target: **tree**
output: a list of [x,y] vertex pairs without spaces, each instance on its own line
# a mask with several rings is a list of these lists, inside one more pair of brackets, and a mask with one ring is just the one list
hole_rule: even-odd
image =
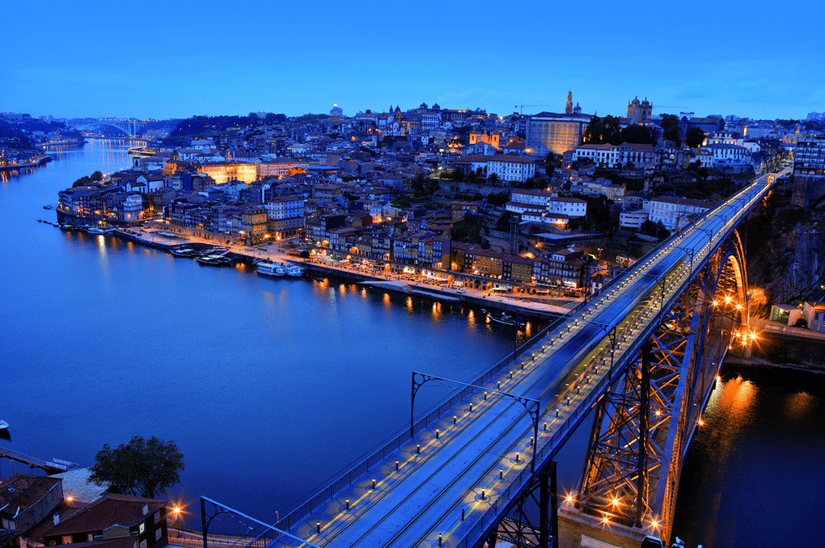
[[555,154],[551,151],[546,154],[545,159],[545,171],[548,178],[552,178],[556,168],[557,163],[557,159]]
[[151,499],[180,481],[180,472],[184,470],[183,456],[173,441],[164,441],[152,436],[148,441],[140,436],[134,436],[127,445],[121,444],[114,450],[107,444],[95,455],[95,464],[90,468],[91,474],[89,479],[99,485],[108,483],[112,491],[121,494],[126,494]]
[[621,130],[620,134],[622,142],[630,143],[653,144],[650,130],[643,126],[636,124],[631,124]]
[[495,173],[491,173],[487,178],[487,184],[491,186],[497,186],[499,182],[499,178],[497,174]]
[[705,132],[701,128],[697,127],[692,127],[687,130],[685,139],[686,143],[689,148],[698,148],[703,142],[705,138]]
[[621,129],[619,119],[607,114],[604,118],[599,118],[598,116],[594,116],[590,123],[585,129],[583,139],[586,144],[601,144],[608,143],[616,145],[621,144]]

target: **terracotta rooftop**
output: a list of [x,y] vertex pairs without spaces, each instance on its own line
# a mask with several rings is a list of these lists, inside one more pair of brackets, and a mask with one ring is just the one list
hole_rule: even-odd
[[146,518],[143,512],[143,507],[148,504],[148,515],[167,505],[168,501],[149,499],[113,494],[109,494],[92,503],[45,532],[43,536],[63,535],[105,529],[115,524],[127,527],[136,526]]
[[0,515],[14,517],[18,511],[25,511],[45,496],[55,486],[62,480],[55,478],[25,474],[16,474],[8,480],[0,483]]

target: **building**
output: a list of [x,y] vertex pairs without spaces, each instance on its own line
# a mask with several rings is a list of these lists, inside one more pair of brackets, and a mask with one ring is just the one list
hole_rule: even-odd
[[684,228],[691,221],[694,216],[705,212],[712,208],[715,204],[711,201],[672,197],[661,197],[650,200],[649,205],[649,220],[656,222],[661,221],[664,227],[671,231]]
[[198,172],[207,175],[213,179],[218,186],[226,183],[231,180],[238,180],[247,183],[251,183],[257,180],[257,165],[253,163],[234,163],[221,162],[215,163],[202,164],[196,168]]
[[627,117],[632,123],[637,124],[648,121],[652,118],[652,103],[648,102],[646,97],[641,103],[636,96],[633,100],[629,101],[628,100]]
[[573,150],[581,143],[585,127],[590,123],[593,116],[581,113],[581,109],[577,103],[574,108],[572,98],[572,91],[568,91],[564,114],[544,112],[529,117],[526,124],[526,148],[539,155],[544,155],[551,151],[560,156],[568,151]]
[[257,176],[261,179],[268,177],[275,177],[282,178],[299,172],[310,165],[307,160],[299,158],[282,157],[257,164]]
[[304,227],[305,211],[304,198],[299,196],[287,196],[283,197],[276,197],[265,204],[267,212],[268,226],[269,233],[276,239],[294,236]]
[[825,194],[825,136],[817,135],[804,138],[799,138],[794,153],[793,173],[794,177],[793,203],[804,208],[811,202],[817,200]]
[[799,138],[794,154],[794,161],[793,172],[794,176],[825,177],[825,136],[814,136],[806,138]]
[[500,156],[495,156],[489,157],[487,164],[487,176],[494,174],[501,180],[512,182],[524,182],[535,175],[536,168],[535,161],[525,157],[511,154]]
[[57,478],[25,474],[15,474],[6,481],[0,482],[0,546],[10,545],[19,536],[24,535],[41,522],[46,519],[51,517],[52,513],[60,504],[63,499],[62,482]]
[[241,215],[241,235],[245,241],[253,245],[257,245],[265,241],[268,234],[268,225],[267,210],[265,206],[258,204],[246,206]]
[[581,143],[585,127],[590,123],[592,116],[575,112],[574,108],[574,112],[562,114],[544,112],[531,116],[527,123],[526,147],[536,154],[543,155],[551,151],[560,156],[568,151],[576,149]]
[[623,209],[620,214],[620,218],[619,222],[620,228],[637,231],[640,230],[645,221],[647,221],[649,216],[648,212],[643,209]]
[[167,545],[168,537],[166,509],[168,501],[140,498],[122,495],[110,494],[95,501],[56,523],[43,533],[43,541],[46,546],[81,543],[130,537],[136,540],[139,548],[160,548]]

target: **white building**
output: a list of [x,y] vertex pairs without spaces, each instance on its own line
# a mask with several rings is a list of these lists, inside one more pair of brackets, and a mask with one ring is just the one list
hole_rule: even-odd
[[642,209],[628,210],[623,209],[620,214],[620,227],[626,229],[638,231],[644,222],[648,220],[649,216],[648,212]]
[[712,208],[715,204],[709,201],[672,197],[660,197],[650,200],[649,205],[650,210],[649,219],[654,222],[661,221],[664,227],[671,231],[684,228],[691,220],[694,215],[700,214],[705,212]]
[[587,144],[578,146],[573,155],[573,160],[588,159],[598,166],[606,168],[613,168],[617,166],[619,159],[618,149],[615,145],[607,144]]
[[535,175],[536,166],[535,161],[525,157],[514,155],[505,155],[503,156],[495,156],[489,157],[487,164],[487,175],[496,174],[499,179],[506,181],[514,181],[523,182]]
[[720,143],[706,145],[703,149],[711,152],[714,165],[721,163],[739,163],[743,164],[750,163],[751,157],[751,153],[749,149],[744,146]]

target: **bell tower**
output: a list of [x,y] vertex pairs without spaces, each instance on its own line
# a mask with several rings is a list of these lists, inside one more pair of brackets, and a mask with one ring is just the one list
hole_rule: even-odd
[[573,112],[572,91],[571,89],[568,93],[565,111],[566,114],[572,114]]

